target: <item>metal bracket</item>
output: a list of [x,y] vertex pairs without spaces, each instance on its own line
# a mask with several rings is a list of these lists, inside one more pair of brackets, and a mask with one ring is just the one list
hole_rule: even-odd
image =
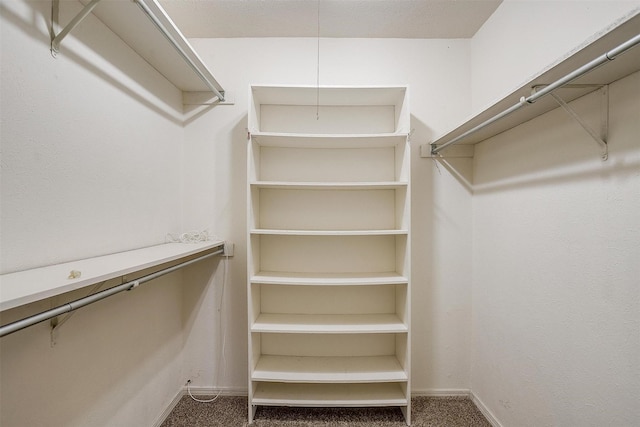
[[[604,162],[608,159],[608,146],[607,142],[608,136],[609,104],[608,85],[565,85],[564,88],[594,86],[599,88],[601,96],[601,124],[600,135],[595,131],[579,116],[577,112],[566,103],[560,96],[553,92],[548,93],[559,105],[567,113],[580,124],[580,125],[592,138],[601,148],[601,157]],[[532,88],[535,90],[538,86]]]
[[[55,317],[50,320],[50,342],[52,348],[56,345],[57,338],[57,334],[60,329],[64,323],[68,321],[77,311],[68,312],[64,317],[58,316]],[[91,295],[95,293],[104,285],[105,281],[98,283],[92,288],[88,294]]]
[[51,52],[54,57],[59,51],[61,42],[95,7],[101,0],[91,0],[61,31],[56,34],[55,26],[56,28],[58,25],[59,3],[60,0],[52,0],[52,14],[51,45]]
[[446,150],[441,153],[433,153],[433,146],[429,144],[425,144],[420,147],[420,157],[425,158],[473,158],[474,154],[474,145],[461,145],[463,144],[448,147]]

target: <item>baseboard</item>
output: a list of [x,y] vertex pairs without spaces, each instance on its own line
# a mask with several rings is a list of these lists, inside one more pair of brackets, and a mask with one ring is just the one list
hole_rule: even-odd
[[502,425],[495,416],[481,400],[479,397],[472,392],[470,392],[470,397],[472,401],[485,417],[493,427],[503,427]]
[[412,396],[437,397],[470,397],[470,389],[413,389],[412,392]]
[[[492,425],[494,427],[503,427],[493,414],[475,394],[468,389],[418,389],[412,391],[412,396],[419,397],[419,396],[430,397],[469,397]],[[193,396],[214,396],[218,394],[226,396],[247,396],[248,392],[246,388],[216,388],[210,387],[192,386],[190,389]],[[153,427],[160,427],[182,398],[183,396],[187,395],[187,387],[183,386],[179,391],[158,419],[153,425]]]
[[[214,396],[219,394],[223,396],[248,396],[248,390],[245,388],[236,388],[228,387],[220,388],[197,386],[190,386],[190,390],[192,395],[197,396]],[[182,390],[182,394],[185,395],[187,394],[187,387],[185,386]]]
[[186,388],[181,388],[166,408],[153,425],[153,427],[160,427],[164,421],[165,421],[184,395]]
[[[214,396],[219,394],[225,396],[248,396],[247,388],[222,388],[222,389],[210,387],[203,387],[191,386],[190,388],[192,396]],[[188,390],[186,386],[183,386],[177,393],[170,403],[153,425],[153,427],[160,427],[184,396],[188,394]]]

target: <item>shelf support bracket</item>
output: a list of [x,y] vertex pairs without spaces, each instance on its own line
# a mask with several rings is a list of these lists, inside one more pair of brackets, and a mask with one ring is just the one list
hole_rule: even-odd
[[56,34],[56,27],[58,23],[59,5],[60,0],[52,0],[52,12],[51,51],[54,56],[59,52],[61,41],[90,13],[101,0],[91,0],[61,31]]
[[584,129],[601,148],[601,157],[604,162],[608,159],[608,144],[607,146],[609,106],[608,95],[608,85],[604,85],[600,87],[601,97],[601,130],[600,135],[595,131],[580,117],[576,111],[572,108],[559,96],[553,92],[549,93],[562,109],[566,112]]
[[[68,321],[77,311],[72,311],[63,316],[56,316],[50,320],[50,341],[51,347],[55,347],[57,340],[57,334],[60,329],[64,323]],[[90,291],[87,296],[94,294],[104,285],[105,281],[96,284]]]
[[[565,88],[585,88],[596,87],[600,91],[601,101],[601,120],[600,135],[596,132],[580,117],[578,113],[569,106],[567,102],[563,100],[560,96],[553,92],[547,92],[559,105],[566,112],[580,124],[580,125],[594,140],[601,147],[602,153],[601,157],[604,162],[608,159],[608,146],[607,142],[608,138],[609,108],[609,96],[608,85],[598,84],[569,84],[562,86]],[[538,90],[549,85],[538,85],[531,87],[534,95]]]

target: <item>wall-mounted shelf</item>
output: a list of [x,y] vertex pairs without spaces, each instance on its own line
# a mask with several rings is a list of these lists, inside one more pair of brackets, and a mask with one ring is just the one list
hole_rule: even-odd
[[[452,130],[440,136],[430,143],[421,146],[421,157],[433,157],[439,154],[432,155],[432,147],[442,145],[461,136],[513,107],[520,102],[521,98],[531,96],[533,88],[551,84],[563,78],[598,57],[637,36],[640,28],[640,13],[636,13],[608,31],[585,44],[550,66],[508,95],[483,111],[473,116]],[[612,60],[570,82],[571,87],[562,87],[553,92],[560,96],[565,102],[569,102],[640,70],[640,46],[629,50]],[[469,134],[459,141],[459,144],[476,144],[559,107],[552,96],[540,98],[481,128]],[[448,147],[443,149],[442,155],[447,156]]]
[[[225,242],[221,241],[211,241],[199,243],[171,243],[70,262],[6,274],[0,276],[0,311],[6,310],[82,288],[104,281],[115,278],[170,262],[181,260],[191,256],[202,254],[220,247]],[[78,278],[69,279],[70,271],[77,271],[81,273]]]
[[[182,91],[186,103],[195,96],[194,92],[208,92],[214,94],[208,97],[218,98],[214,101],[224,101],[224,90],[178,28],[166,13],[157,0],[134,0],[130,1],[110,0],[81,0],[85,7],[70,23],[60,23],[65,26],[52,41],[52,50],[57,51],[60,43],[66,34],[72,30],[88,13],[92,13],[146,61],[175,86]],[[57,6],[58,1],[53,1],[54,14]],[[213,103],[211,100],[197,103]],[[196,98],[202,99],[203,95]]]

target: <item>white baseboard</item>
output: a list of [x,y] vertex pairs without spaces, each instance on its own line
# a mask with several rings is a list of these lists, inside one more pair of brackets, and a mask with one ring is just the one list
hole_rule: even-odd
[[164,421],[165,421],[184,395],[186,389],[180,389],[167,407],[159,417],[153,425],[153,427],[160,427]]
[[495,416],[481,400],[481,399],[472,392],[470,392],[470,397],[472,401],[485,417],[493,427],[503,427],[502,425]]
[[[223,396],[248,396],[248,390],[245,388],[234,388],[230,387],[220,388],[209,387],[199,386],[190,386],[191,393],[195,396],[214,396],[219,394]],[[187,394],[187,388],[185,385],[182,390],[182,394],[185,395]]]
[[[214,396],[218,394],[225,396],[248,396],[247,388],[222,388],[222,389],[210,387],[203,387],[191,386],[190,388],[192,396]],[[153,425],[153,427],[160,427],[184,396],[188,394],[187,386],[182,386],[170,403]]]
[[[469,397],[491,424],[494,427],[503,427],[502,425],[493,414],[479,398],[469,389],[418,389],[412,391],[412,396],[437,397]],[[196,386],[190,387],[191,393],[195,396],[213,396],[219,394],[225,396],[247,396],[248,392],[246,388],[220,388]],[[153,427],[160,427],[182,398],[183,396],[187,395],[187,387],[185,386],[178,391],[176,395],[158,419],[153,425]]]
[[[196,386],[190,386],[191,393],[195,396],[211,396],[219,394],[229,396],[247,396],[248,392],[246,388],[219,388]],[[466,397],[470,397],[471,393],[469,389],[419,389],[415,390],[412,390],[412,396],[439,397],[454,397],[459,396]],[[182,395],[188,394],[186,385],[182,390]]]
[[437,397],[470,397],[470,389],[413,389],[412,392],[412,396]]

